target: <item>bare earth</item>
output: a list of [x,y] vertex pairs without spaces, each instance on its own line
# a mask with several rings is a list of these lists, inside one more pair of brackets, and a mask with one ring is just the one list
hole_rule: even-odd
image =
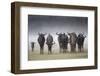
[[58,53],[48,54],[48,52],[45,52],[45,53],[41,55],[39,52],[35,52],[29,51],[28,56],[28,60],[50,60],[63,59],[77,59],[84,58],[88,58],[88,52],[87,51],[81,52],[72,52],[62,53]]

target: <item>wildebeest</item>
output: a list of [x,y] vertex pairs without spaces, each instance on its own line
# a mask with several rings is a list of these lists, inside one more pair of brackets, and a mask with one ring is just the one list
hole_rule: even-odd
[[69,40],[70,44],[71,52],[75,52],[76,48],[76,44],[77,36],[75,32],[71,32],[73,33],[68,33],[68,34],[70,37],[70,42]]
[[64,33],[58,33],[60,34],[56,33],[58,36],[58,40],[60,49],[60,53],[61,53],[63,49],[63,53],[65,53],[67,49],[68,43],[68,36]]
[[31,47],[33,52],[34,50],[34,46],[35,42],[31,42]]
[[52,52],[52,46],[54,43],[53,42],[53,38],[51,34],[48,34],[46,41],[46,43],[48,47],[48,54],[51,54]]
[[59,44],[60,54],[62,51],[62,33],[58,33],[60,34],[56,33],[57,36],[58,34],[58,40]]
[[38,38],[38,42],[40,46],[40,54],[43,54],[44,47],[45,39],[45,35],[47,34],[39,33],[38,32],[39,37]]
[[83,47],[85,38],[87,36],[83,36],[85,35],[81,33],[80,32],[77,38],[78,49],[81,53]]
[[68,36],[64,33],[63,32],[61,39],[62,37],[62,45],[63,53],[66,53],[68,44]]

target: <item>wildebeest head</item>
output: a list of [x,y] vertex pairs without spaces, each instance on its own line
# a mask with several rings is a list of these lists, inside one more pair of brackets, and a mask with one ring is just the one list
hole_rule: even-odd
[[61,43],[62,39],[62,33],[56,33],[57,36],[58,34],[58,42]]
[[79,33],[77,39],[78,44],[80,44],[80,45],[84,43],[84,39],[87,37],[83,34],[85,33]]
[[51,34],[48,34],[47,38],[47,42],[45,43],[49,44],[52,44],[53,42],[53,38]]
[[41,46],[44,46],[45,38],[44,36],[47,34],[39,33],[38,32],[39,38],[38,36],[38,41]]
[[38,38],[38,42],[40,46],[40,54],[43,54],[44,45],[45,41],[45,37],[43,37],[47,34],[39,33],[38,32],[39,37]]
[[62,34],[63,33],[58,33],[57,31],[56,35],[61,36]]
[[70,33],[67,34],[70,36],[76,36],[76,33],[74,32]]
[[87,37],[83,34],[85,33],[79,33],[78,37],[86,38]]
[[37,34],[41,37],[43,37],[47,34],[45,33],[46,34],[40,33],[39,33]]
[[79,33],[77,39],[78,48],[81,52],[82,47],[83,49],[84,41],[86,36],[82,33]]

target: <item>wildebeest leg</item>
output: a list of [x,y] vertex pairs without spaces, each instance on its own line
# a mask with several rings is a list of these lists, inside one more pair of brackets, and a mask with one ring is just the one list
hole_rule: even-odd
[[82,51],[84,51],[84,47],[83,43],[81,47]]
[[80,45],[80,52],[82,52],[82,49]]
[[71,43],[70,47],[71,45],[71,52],[73,52],[73,45]]
[[43,49],[44,48],[41,48],[40,53],[40,54],[44,54]]
[[63,44],[59,43],[59,53],[62,53],[62,45]]
[[43,54],[43,45],[40,45],[40,54]]
[[61,53],[61,46],[59,49],[59,53]]
[[50,45],[50,54],[52,54],[52,49]]
[[41,47],[40,50],[40,54],[43,54],[43,51]]
[[32,51],[33,53],[34,49],[32,46]]
[[72,52],[72,45],[70,43],[70,52]]
[[72,52],[74,52],[75,48],[74,50],[74,45],[72,45]]
[[74,44],[74,52],[76,52],[76,44]]
[[84,51],[83,50],[83,45],[81,45],[80,48],[80,52]]
[[33,52],[33,47],[32,50]]
[[66,53],[67,51],[67,45],[65,43],[63,46],[63,53]]
[[63,49],[63,53],[66,53],[66,49]]
[[65,53],[65,49],[63,47],[63,53]]
[[68,53],[68,45],[67,43],[66,50]]
[[82,47],[83,49],[83,45],[82,43]]
[[63,45],[63,53],[66,53],[66,45]]
[[59,42],[59,53],[61,53],[61,46]]
[[48,55],[50,53],[49,46],[48,44]]
[[76,50],[76,45],[74,43],[72,46],[73,52],[77,51]]
[[48,55],[50,52],[49,48],[50,49],[48,44]]
[[51,44],[49,47],[48,45],[48,54],[52,54],[52,50],[51,46],[52,48]]
[[59,53],[62,53],[62,48],[60,47]]
[[72,44],[71,47],[71,52],[75,52],[75,45]]
[[81,52],[81,45],[78,45],[78,51]]
[[52,55],[52,44],[51,46],[51,49],[50,50]]

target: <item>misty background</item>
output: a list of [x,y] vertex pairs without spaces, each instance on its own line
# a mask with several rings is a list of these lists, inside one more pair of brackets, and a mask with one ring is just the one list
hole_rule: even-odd
[[[59,37],[56,35],[56,32],[60,33],[60,32],[64,33],[63,32],[67,34],[67,32],[72,33],[70,32],[74,32],[78,35],[80,33],[84,33],[85,36],[86,34],[86,38],[84,44],[84,48],[87,49],[88,47],[88,38],[87,40],[88,36],[88,18],[86,17],[79,17],[63,16],[52,16],[48,15],[50,16],[40,15],[28,15],[28,36],[29,34],[28,39],[29,52],[31,49],[31,42],[35,42],[35,46],[34,51],[39,51],[39,47],[40,49],[37,39],[38,39],[38,35],[39,31],[41,33],[47,33],[47,35],[44,37],[46,38],[48,34],[49,33],[53,36],[54,42],[57,44],[53,45],[53,51],[55,51],[59,50],[59,46],[57,38]],[[45,52],[47,50],[47,46],[45,43],[44,48]],[[68,43],[68,49],[70,52],[70,48]]]

